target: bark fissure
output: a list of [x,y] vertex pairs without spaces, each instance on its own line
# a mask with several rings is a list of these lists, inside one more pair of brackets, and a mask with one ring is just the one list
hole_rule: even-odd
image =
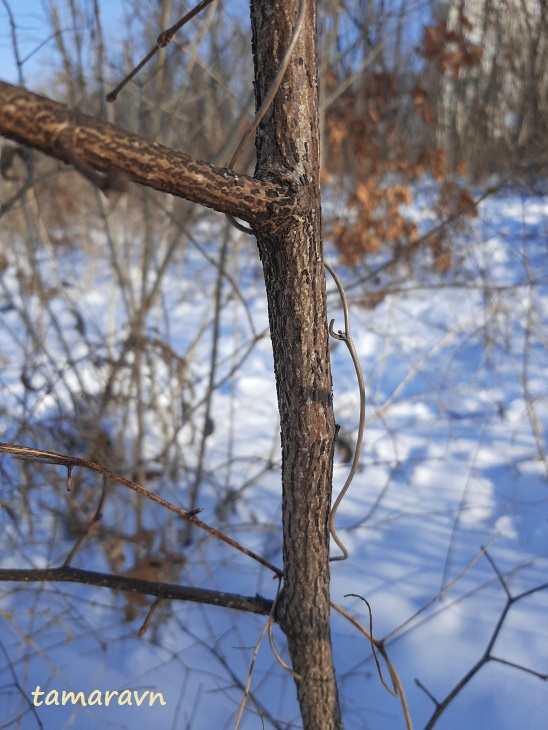
[[[284,552],[284,586],[276,615],[287,637],[293,668],[301,678],[295,682],[305,730],[342,728],[333,663],[330,630],[329,585],[329,543],[328,520],[330,510],[335,426],[333,414],[321,228],[315,32],[316,2],[308,2],[304,28],[273,105],[260,126],[257,136],[257,177],[288,183],[296,196],[296,211],[283,230],[258,231],[257,238],[265,278],[281,426]],[[297,15],[298,2],[263,2],[251,2],[257,107],[268,91]]]
[[77,167],[86,165],[100,172],[172,194],[245,220],[255,227],[261,227],[264,220],[285,219],[294,213],[294,195],[287,185],[238,174],[226,168],[218,168],[206,162],[196,160],[183,153],[148,140],[61,104],[18,87],[0,81],[0,134]]

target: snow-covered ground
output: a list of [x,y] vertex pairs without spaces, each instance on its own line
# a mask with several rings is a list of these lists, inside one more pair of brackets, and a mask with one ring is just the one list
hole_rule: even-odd
[[[363,595],[372,606],[374,636],[386,639],[386,651],[401,677],[415,728],[424,728],[430,716],[486,651],[510,598],[532,591],[509,606],[490,652],[492,657],[462,689],[436,723],[439,730],[542,730],[548,715],[548,685],[534,673],[548,675],[548,589],[533,591],[548,582],[548,464],[545,435],[548,419],[548,198],[509,189],[483,201],[472,231],[454,242],[455,268],[442,278],[410,271],[374,310],[351,307],[351,327],[367,386],[366,436],[360,469],[337,515],[337,531],[351,553],[348,561],[332,565],[332,599],[369,627],[366,604],[345,594]],[[0,727],[25,710],[18,727],[75,728],[159,726],[197,730],[233,727],[264,619],[210,607],[176,603],[158,614],[144,638],[136,636],[147,610],[140,605],[134,621],[124,621],[126,599],[115,592],[62,584],[0,586],[0,664],[13,663],[0,672]],[[113,259],[100,239],[88,251],[47,247],[31,253],[51,294],[45,299],[27,288],[32,269],[21,244],[3,236],[3,267],[0,275],[1,439],[81,455],[91,423],[80,412],[94,409],[127,333],[128,302],[112,283],[112,270],[100,262]],[[206,441],[198,503],[206,507],[203,518],[279,565],[281,546],[278,424],[266,312],[257,256],[251,242],[231,243],[221,304],[210,418],[214,427]],[[195,242],[176,257],[162,285],[162,298],[149,315],[145,333],[156,357],[139,365],[147,404],[140,416],[146,439],[144,457],[173,471],[148,487],[183,506],[196,473],[211,359],[215,272],[204,258],[219,255],[223,234],[208,216],[194,230]],[[58,514],[68,503],[48,466],[34,465],[32,475],[42,474],[42,483],[26,490],[13,458],[2,457],[0,567],[42,567],[62,563],[75,538]],[[346,729],[394,730],[405,727],[400,704],[381,686],[367,639],[335,612],[333,638]],[[187,562],[173,579],[185,584],[273,598],[276,588],[268,571],[208,537],[200,535],[182,551]],[[145,504],[138,519],[113,496],[104,505],[105,534],[76,555],[75,566],[109,571],[115,547],[123,552],[119,572],[129,570],[139,547],[115,544],[115,528],[151,530],[156,551],[162,527],[162,550],[180,551],[180,526],[154,505]],[[265,639],[255,662],[249,701],[240,728],[266,728],[300,727],[292,678],[279,665]],[[160,706],[24,707],[38,684],[43,691],[161,691],[167,704]],[[355,373],[344,346],[332,348],[336,417],[344,437],[352,441],[357,429],[358,400]],[[103,430],[125,435],[125,455],[139,431],[134,411],[118,417],[111,407],[100,414]],[[135,393],[134,362],[128,351],[113,381],[121,399]],[[140,269],[137,261],[124,260],[125,291],[139,292]],[[334,286],[328,282],[335,330],[343,324]],[[335,492],[343,485],[349,467],[340,457],[335,466]],[[64,424],[68,414],[84,425],[75,437]],[[283,635],[275,629],[276,646],[285,657]],[[428,212],[416,210],[416,217],[428,226]],[[343,282],[358,275],[339,269]],[[157,260],[170,241],[160,239]],[[164,438],[173,442],[160,459]],[[349,288],[349,296],[359,299],[359,288]],[[34,325],[28,335],[25,317]]]

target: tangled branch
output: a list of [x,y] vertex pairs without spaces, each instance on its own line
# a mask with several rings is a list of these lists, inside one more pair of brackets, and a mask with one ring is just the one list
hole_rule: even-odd
[[57,453],[0,442],[0,452],[11,454],[19,458],[67,467],[67,490],[70,491],[72,470],[76,467],[82,467],[98,473],[105,478],[121,484],[131,489],[143,497],[156,503],[181,517],[190,521],[197,527],[207,532],[214,537],[227,544],[273,571],[276,575],[281,576],[283,572],[267,560],[203,521],[197,519],[196,514],[202,511],[202,508],[189,511],[177,506],[153,493],[148,491],[134,482],[91,461],[81,458],[73,457]]

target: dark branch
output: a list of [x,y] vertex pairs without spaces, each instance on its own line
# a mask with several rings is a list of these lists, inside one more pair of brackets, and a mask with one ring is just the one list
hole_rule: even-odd
[[165,48],[171,41],[174,35],[188,22],[212,2],[212,0],[204,0],[196,6],[182,17],[178,22],[171,27],[161,32],[157,39],[157,43],[135,68],[130,72],[116,88],[107,95],[106,100],[109,102],[114,102],[120,92],[127,84],[154,56],[160,48]]
[[259,228],[262,221],[276,216],[277,211],[285,217],[293,207],[294,201],[289,189],[271,182],[237,174],[227,168],[217,168],[208,163],[195,160],[183,153],[145,139],[59,103],[16,86],[0,81],[0,134],[81,169],[92,168],[115,179],[126,179],[204,205],[220,212],[241,218],[255,228]]
[[466,686],[485,664],[494,661],[527,672],[541,679],[546,681],[547,675],[509,661],[494,657],[491,653],[512,606],[516,603],[532,594],[546,590],[548,583],[538,585],[520,594],[512,596],[508,588],[506,580],[485,548],[483,548],[484,553],[491,565],[507,597],[503,608],[483,654],[478,660],[453,688],[441,702],[437,702],[421,683],[415,680],[418,685],[435,702],[436,708],[425,726],[424,730],[432,730],[440,717],[455,698]]
[[272,601],[258,596],[250,597],[193,587],[150,581],[80,569],[68,566],[63,566],[58,568],[36,569],[0,569],[0,581],[33,582],[73,582],[153,596],[164,599],[187,601],[219,606],[268,616],[272,608]]

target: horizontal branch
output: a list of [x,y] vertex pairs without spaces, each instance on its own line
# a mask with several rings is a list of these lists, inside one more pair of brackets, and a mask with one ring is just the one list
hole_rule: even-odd
[[101,475],[105,478],[121,484],[131,489],[147,499],[152,501],[182,517],[191,521],[194,525],[246,555],[273,571],[276,575],[281,576],[282,571],[264,558],[240,544],[225,534],[208,524],[200,520],[196,516],[202,509],[188,511],[172,503],[149,491],[132,481],[105,468],[101,465],[82,458],[11,444],[0,442],[0,453],[12,454],[16,458],[61,466],[67,468],[67,491],[71,491],[72,470],[77,467],[85,468]]
[[72,582],[103,587],[167,599],[194,602],[239,610],[262,615],[269,615],[272,608],[272,601],[259,596],[247,597],[241,595],[154,581],[150,581],[80,569],[68,566],[63,566],[58,568],[36,569],[0,569],[0,581],[31,582]]
[[237,174],[233,171],[196,160],[183,153],[150,141],[67,106],[30,92],[23,88],[0,81],[0,135],[73,165],[85,173],[87,167],[195,202],[246,221],[253,227],[259,227],[261,222],[282,209],[292,208],[293,202],[289,189],[275,183]]

